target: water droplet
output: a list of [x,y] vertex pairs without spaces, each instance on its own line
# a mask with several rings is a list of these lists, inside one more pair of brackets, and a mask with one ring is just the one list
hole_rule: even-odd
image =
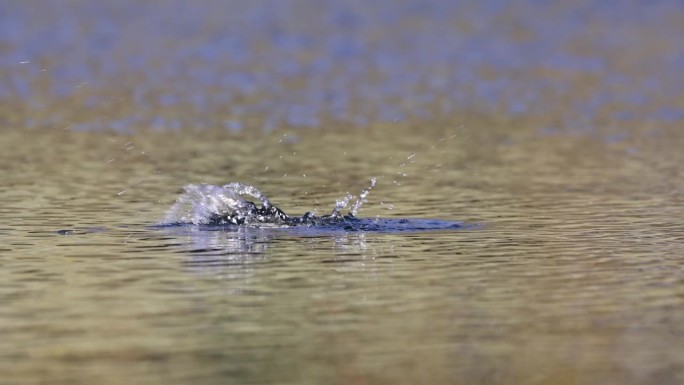
[[386,208],[388,210],[392,210],[394,209],[394,205],[385,203],[381,201],[380,204],[380,206]]
[[375,187],[377,180],[374,176],[372,179],[371,177],[371,183],[369,187],[365,189],[359,194],[359,198],[355,203],[351,209],[350,212],[351,215],[356,216],[359,210],[363,205],[363,204],[367,202],[367,198],[372,188]]

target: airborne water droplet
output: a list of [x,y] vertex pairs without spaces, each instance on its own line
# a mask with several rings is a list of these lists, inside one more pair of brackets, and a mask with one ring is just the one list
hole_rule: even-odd
[[371,183],[369,187],[361,192],[359,196],[359,198],[355,203],[353,207],[351,208],[350,213],[352,216],[356,216],[359,210],[363,205],[363,204],[367,202],[367,198],[372,188],[375,187],[377,180],[374,176],[372,179],[371,177]]

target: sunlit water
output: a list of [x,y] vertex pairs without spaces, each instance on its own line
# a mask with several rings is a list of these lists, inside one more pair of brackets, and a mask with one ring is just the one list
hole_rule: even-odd
[[365,2],[214,2],[178,9],[178,2],[112,3],[69,1],[56,4],[0,1],[0,384],[545,384],[684,384],[684,282],[682,80],[682,10],[678,3],[577,2],[560,4],[479,2],[477,6],[445,1]]

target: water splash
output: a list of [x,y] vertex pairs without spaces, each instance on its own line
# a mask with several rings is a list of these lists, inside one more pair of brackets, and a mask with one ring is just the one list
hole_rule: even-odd
[[[369,186],[360,192],[359,197],[349,194],[338,200],[330,215],[318,216],[311,212],[298,216],[289,215],[271,203],[263,193],[253,186],[239,183],[232,183],[221,186],[205,184],[191,184],[184,187],[184,191],[170,209],[160,225],[169,226],[191,224],[205,226],[223,225],[262,228],[304,228],[319,231],[417,231],[462,228],[462,223],[435,220],[409,219],[363,219],[355,217],[363,205],[367,203],[370,192],[376,185],[376,179],[372,178]],[[356,199],[346,216],[341,213],[355,197]],[[261,207],[244,197],[254,198],[260,202]]]
[[370,186],[366,189],[365,189],[360,193],[359,198],[352,207],[350,211],[350,215],[356,216],[360,208],[367,202],[367,198],[372,188],[375,187],[377,179],[373,177],[371,180],[371,182]]
[[[367,198],[369,194],[371,189],[376,185],[377,180],[374,176],[371,180],[371,183],[368,188],[365,189],[360,193],[358,198],[349,211],[349,215],[356,216],[361,207],[367,202]],[[333,217],[339,217],[342,215],[340,213],[342,209],[346,208],[355,196],[351,194],[347,194],[344,198],[336,201],[336,204],[330,216]]]
[[[223,186],[218,186],[206,184],[197,185],[191,184],[184,187],[184,192],[177,200],[165,217],[163,224],[224,224],[247,225],[254,223],[284,224],[287,217],[284,213],[274,206],[270,202],[260,191],[253,186],[239,183],[231,183]],[[262,205],[260,209],[252,202],[243,198],[243,194],[258,199]]]
[[[361,207],[367,200],[369,192],[376,183],[376,179],[372,178],[370,186],[362,191],[346,216],[340,213],[356,196],[349,194],[337,202],[330,215],[326,215],[319,217],[312,212],[308,212],[301,216],[289,216],[280,209],[272,204],[265,195],[254,186],[240,183],[232,183],[221,186],[205,184],[196,185],[191,184],[184,187],[184,192],[168,212],[162,224],[228,225],[226,224],[263,227],[268,226],[284,227],[300,225],[317,225],[347,220],[355,217]],[[255,198],[261,203],[261,207],[243,197],[244,196]]]
[[354,197],[352,194],[347,194],[345,197],[340,200],[336,200],[336,204],[331,214],[332,217],[337,217],[341,216],[340,211],[345,208]]

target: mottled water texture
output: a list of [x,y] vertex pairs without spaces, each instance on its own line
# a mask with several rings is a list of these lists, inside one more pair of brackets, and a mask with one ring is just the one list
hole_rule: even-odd
[[[684,98],[684,8],[679,1],[301,1],[0,1],[0,384],[21,384],[679,384],[684,383],[684,234],[683,230]],[[350,194],[360,196],[374,176],[377,181],[355,216],[363,226],[266,228],[196,223],[160,226],[188,184],[223,185],[234,182],[255,186],[287,215],[327,214]]]
[[681,5],[676,1],[577,1],[561,2],[523,1],[510,4],[497,1],[462,2],[458,1],[204,1],[198,4],[178,0],[138,2],[131,1],[95,2],[74,0],[57,2],[25,1],[0,3],[0,66],[4,80],[0,84],[0,100],[12,106],[11,123],[33,127],[67,126],[77,130],[113,129],[124,133],[143,126],[163,130],[188,128],[275,129],[283,126],[316,127],[332,121],[364,126],[379,122],[452,115],[460,110],[495,111],[509,115],[534,114],[553,115],[561,126],[582,127],[596,120],[682,120],[684,51],[678,37],[684,35]]

